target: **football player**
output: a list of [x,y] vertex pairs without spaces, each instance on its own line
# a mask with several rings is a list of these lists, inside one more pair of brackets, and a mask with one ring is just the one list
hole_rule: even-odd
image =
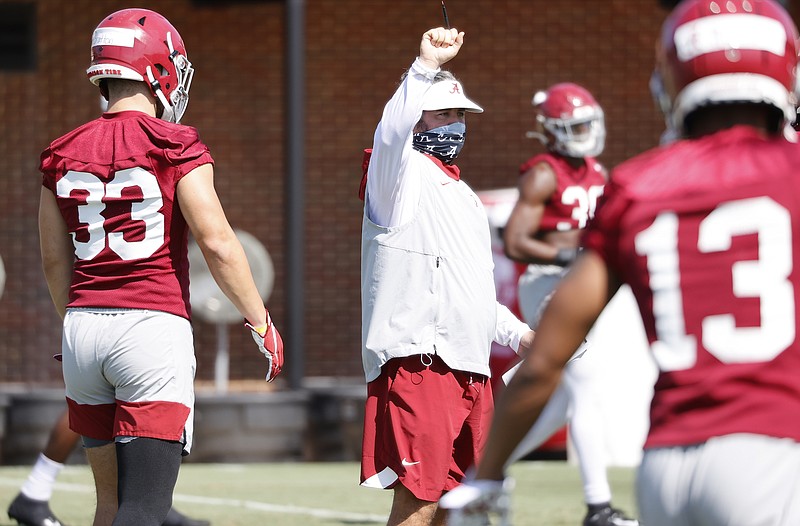
[[52,142],[40,157],[43,186],[40,193],[39,226],[42,262],[48,287],[58,313],[63,319],[63,370],[71,429],[81,435],[98,492],[94,525],[160,526],[168,514],[182,456],[189,453],[192,444],[195,361],[190,317],[187,242],[190,231],[199,245],[218,284],[243,315],[260,351],[267,357],[268,381],[281,371],[284,347],[255,285],[243,250],[227,220],[213,185],[213,159],[194,128],[179,124],[187,105],[194,71],[179,33],[162,15],[146,9],[125,9],[106,16],[93,32],[88,77],[108,102],[106,113]]
[[[579,252],[581,232],[594,213],[598,197],[602,194],[607,178],[607,171],[595,158],[603,152],[606,135],[603,110],[589,91],[575,83],[563,82],[538,92],[533,97],[537,129],[529,135],[539,138],[547,148],[547,152],[532,156],[520,169],[519,196],[504,231],[504,250],[510,259],[529,264],[519,280],[518,297],[521,312],[527,324],[535,330],[541,313],[556,286],[568,271]],[[611,506],[611,492],[607,477],[603,424],[594,372],[600,370],[592,365],[586,346],[581,345],[566,370],[562,383],[545,411],[509,460],[517,460],[538,447],[567,422],[581,472],[587,509],[583,526],[637,526],[638,522]]]
[[791,526],[800,524],[800,345],[797,334],[800,293],[800,173],[797,161],[800,149],[790,124],[795,117],[798,31],[788,13],[775,0],[684,0],[667,17],[657,46],[657,69],[670,127],[680,133],[680,139],[633,158],[616,168],[583,238],[584,251],[559,286],[542,317],[533,348],[498,403],[487,447],[474,476],[476,483],[448,494],[441,506],[473,509],[485,487],[501,488],[507,459],[546,405],[574,351],[621,283],[629,284],[637,300],[658,369],[650,415],[650,426],[636,483],[639,512],[646,526]]

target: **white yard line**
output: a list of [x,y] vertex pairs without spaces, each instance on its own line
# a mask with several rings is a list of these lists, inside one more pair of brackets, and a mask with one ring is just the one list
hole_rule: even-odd
[[[228,508],[239,508],[274,513],[312,516],[313,517],[346,521],[384,523],[388,520],[388,516],[376,514],[357,513],[319,508],[313,508],[289,505],[283,505],[247,500],[209,497],[176,493],[173,497],[173,501]],[[55,483],[55,489],[69,492],[93,494],[95,487],[83,484]],[[0,485],[4,486],[19,487],[24,483],[25,479],[14,479],[0,477]]]
[[350,521],[357,521],[385,523],[389,516],[374,514],[354,513],[327,509],[303,507],[301,506],[272,504],[263,502],[236,499],[220,498],[175,494],[173,499],[176,501],[223,507],[236,507],[273,513],[305,515],[321,518],[336,519]]

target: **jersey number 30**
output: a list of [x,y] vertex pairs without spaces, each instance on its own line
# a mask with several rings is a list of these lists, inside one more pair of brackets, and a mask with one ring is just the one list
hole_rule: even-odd
[[[790,212],[767,196],[728,202],[719,206],[700,222],[697,249],[701,254],[729,250],[734,236],[757,234],[758,260],[736,261],[731,268],[733,295],[739,298],[759,298],[761,324],[756,327],[737,327],[733,314],[715,314],[702,318],[702,346],[723,363],[768,362],[786,349],[795,339],[795,317],[794,288],[789,279],[792,269],[792,228]],[[692,368],[697,358],[697,344],[695,335],[686,335],[678,249],[678,216],[673,212],[660,213],[651,226],[635,237],[635,252],[646,257],[650,288],[653,296],[653,310],[657,340],[651,348],[662,372]]]
[[[577,228],[582,229],[586,226],[588,220],[594,217],[598,197],[603,194],[604,186],[600,185],[594,185],[586,189],[579,186],[570,186],[565,189],[562,194],[562,203],[567,206],[575,205],[572,210],[571,218],[577,222]],[[568,230],[573,228],[569,221],[558,225],[559,230]]]
[[[78,221],[87,226],[88,240],[78,241],[74,232],[72,235],[76,256],[83,260],[92,260],[107,246],[122,259],[128,261],[150,257],[164,242],[164,217],[160,210],[163,204],[162,194],[156,176],[139,167],[117,171],[111,180],[105,183],[95,175],[87,172],[69,171],[57,182],[56,189],[58,197],[70,198],[73,191],[85,192],[85,203],[78,205]],[[143,239],[135,241],[125,241],[122,232],[105,232],[105,218],[102,214],[106,207],[103,198],[121,198],[125,188],[139,188],[144,198],[130,203],[130,218],[135,221],[142,221],[145,227]]]

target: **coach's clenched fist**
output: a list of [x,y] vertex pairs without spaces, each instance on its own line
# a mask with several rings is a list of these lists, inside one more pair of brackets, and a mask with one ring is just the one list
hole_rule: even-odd
[[459,32],[456,28],[448,29],[438,27],[427,31],[423,34],[420,46],[420,53],[419,57],[425,66],[431,69],[437,69],[457,55],[464,41],[464,32]]

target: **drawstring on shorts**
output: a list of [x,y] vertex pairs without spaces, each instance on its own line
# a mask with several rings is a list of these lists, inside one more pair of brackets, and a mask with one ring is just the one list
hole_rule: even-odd
[[433,363],[433,356],[428,353],[424,353],[420,355],[422,365],[426,367],[426,368],[430,367]]

